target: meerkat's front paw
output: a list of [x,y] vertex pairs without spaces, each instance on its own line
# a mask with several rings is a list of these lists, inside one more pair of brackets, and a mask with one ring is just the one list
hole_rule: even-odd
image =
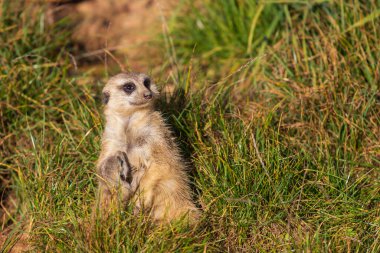
[[129,162],[129,160],[125,152],[120,151],[118,152],[117,152],[116,156],[118,160],[120,167],[119,175],[121,180],[129,184],[131,184],[132,180],[132,168]]
[[125,152],[118,151],[115,155],[111,156],[105,160],[100,169],[100,173],[106,182],[105,183],[112,187],[122,186],[123,187],[130,188],[130,184],[132,180],[132,170],[127,156]]

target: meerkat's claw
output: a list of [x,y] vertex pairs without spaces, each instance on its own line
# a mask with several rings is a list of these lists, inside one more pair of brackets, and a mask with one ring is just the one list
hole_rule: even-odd
[[120,166],[120,179],[123,181],[128,183],[129,185],[132,181],[132,168],[129,161],[126,153],[124,152],[119,151],[117,155],[117,158],[119,162]]

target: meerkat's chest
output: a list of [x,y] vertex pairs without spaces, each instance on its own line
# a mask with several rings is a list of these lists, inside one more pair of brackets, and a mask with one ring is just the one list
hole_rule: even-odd
[[115,121],[108,121],[105,129],[107,142],[108,145],[112,146],[112,150],[122,151],[126,153],[129,158],[137,163],[143,162],[148,165],[150,160],[151,162],[153,152],[158,143],[161,143],[161,132],[159,127],[148,117],[142,117],[138,114],[137,114],[127,119]]
[[116,135],[115,135],[111,133],[107,135],[106,140],[107,144],[115,148],[116,149],[126,151],[126,152],[138,147],[141,147],[147,144],[147,136],[142,134],[130,133],[124,133]]
[[151,129],[147,128],[133,129],[127,129],[129,128],[125,129],[124,137],[125,139],[124,140],[127,150],[130,150],[143,147],[148,145],[151,138],[151,133],[152,133]]

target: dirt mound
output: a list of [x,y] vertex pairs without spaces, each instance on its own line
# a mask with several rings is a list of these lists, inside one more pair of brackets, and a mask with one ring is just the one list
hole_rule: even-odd
[[162,29],[162,17],[167,15],[175,6],[177,1],[133,0],[88,0],[86,1],[63,1],[50,4],[47,17],[49,23],[56,22],[65,17],[69,17],[74,22],[72,42],[76,45],[80,52],[75,57],[79,60],[88,59],[86,60],[100,59],[105,55],[104,49],[122,56],[131,68],[135,70],[144,70],[147,65],[153,66],[155,57],[157,57],[157,49],[152,46],[152,41],[156,40]]

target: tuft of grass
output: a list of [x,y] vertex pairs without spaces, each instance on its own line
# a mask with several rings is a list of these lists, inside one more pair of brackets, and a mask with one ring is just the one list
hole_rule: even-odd
[[[218,60],[246,56],[253,56],[257,49],[265,42],[275,37],[279,27],[285,18],[284,10],[279,5],[262,2],[252,1],[237,1],[233,0],[221,1],[204,1],[186,2],[185,7],[171,24],[173,26],[173,34],[177,47],[177,52],[186,57],[190,57],[192,50],[188,50],[195,47],[196,51],[201,53],[204,58],[211,57]],[[179,15],[185,11],[187,15]]]
[[[379,73],[380,51],[378,1],[350,1],[281,2],[229,1],[183,2],[185,15],[172,17],[176,24],[168,39],[174,41],[174,48],[168,48],[169,58],[179,58],[178,73],[169,77],[163,75],[161,85],[176,83],[173,95],[160,99],[158,104],[174,131],[192,170],[192,179],[197,201],[204,211],[203,218],[196,227],[188,227],[179,222],[166,227],[153,226],[147,217],[132,214],[130,207],[116,211],[106,220],[91,218],[96,188],[94,164],[99,152],[102,128],[101,107],[97,97],[101,87],[100,81],[89,83],[86,74],[72,75],[67,46],[70,41],[66,22],[50,28],[44,24],[41,6],[29,10],[8,1],[3,1],[0,28],[0,60],[1,64],[0,89],[0,164],[2,191],[13,192],[17,200],[17,209],[6,213],[2,226],[6,231],[1,237],[1,251],[8,251],[23,240],[33,251],[62,252],[173,252],[201,252],[336,251],[379,252],[380,194],[380,130]],[[220,80],[211,83],[210,78]],[[38,10],[38,15],[29,14]]]

